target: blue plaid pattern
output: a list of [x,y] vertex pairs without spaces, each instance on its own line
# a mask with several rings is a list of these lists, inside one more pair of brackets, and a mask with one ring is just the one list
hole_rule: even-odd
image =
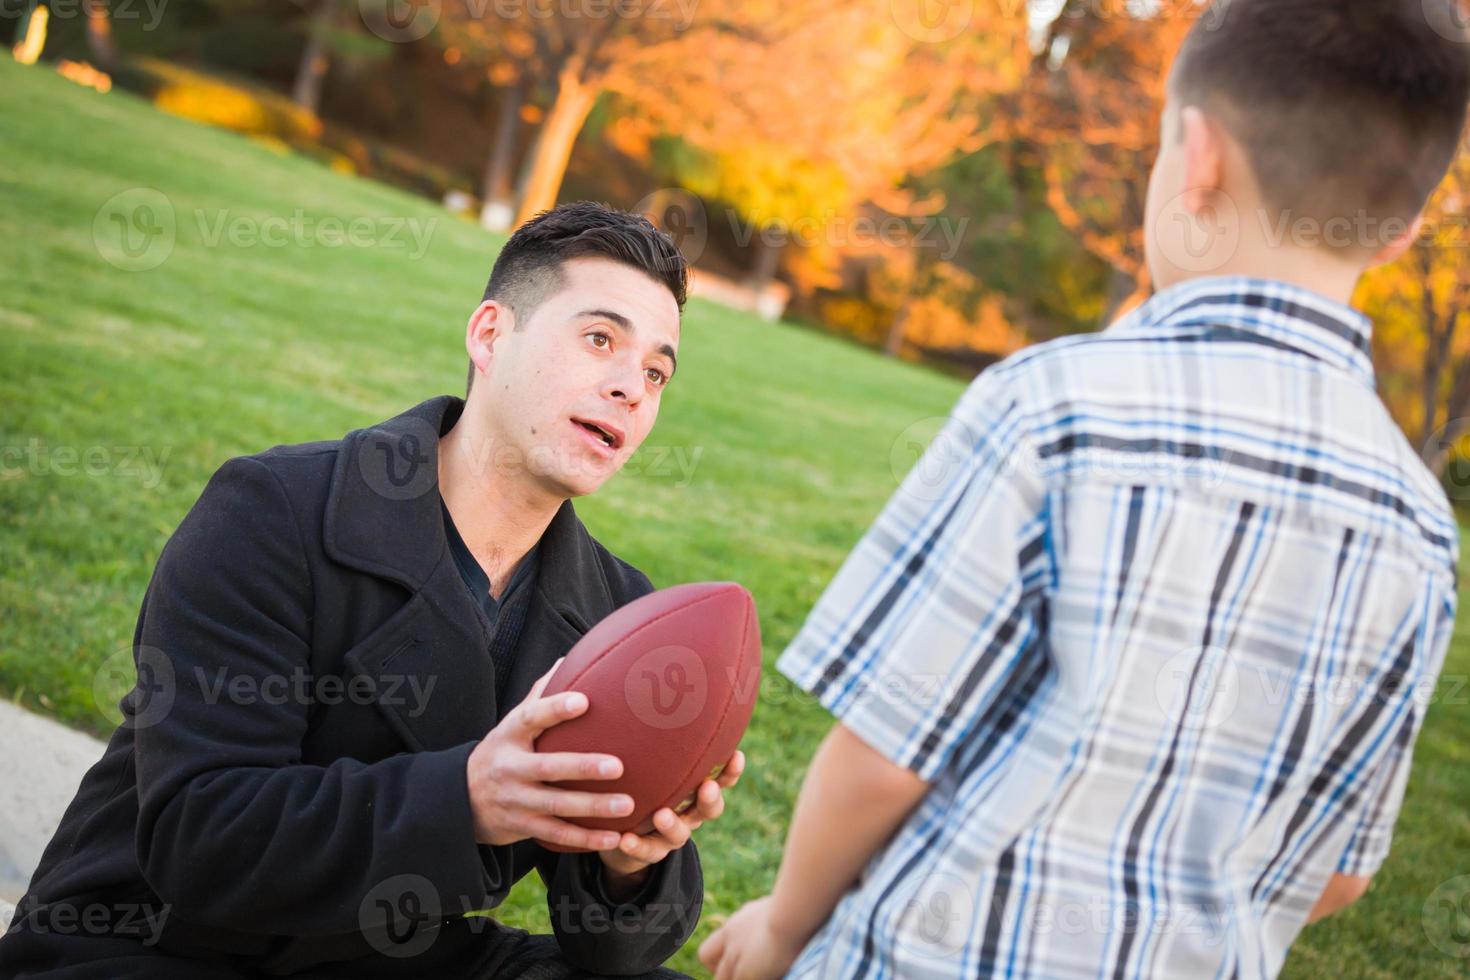
[[1273,977],[1333,872],[1369,875],[1384,861],[1409,770],[1411,752],[1446,651],[1456,606],[1457,527],[1442,490],[1389,417],[1374,390],[1369,321],[1351,309],[1282,283],[1214,277],[1173,287],[1106,331],[1029,348],[983,374],[837,574],[777,667],[886,757],[932,782],[932,789],[805,949],[790,975],[802,977]]

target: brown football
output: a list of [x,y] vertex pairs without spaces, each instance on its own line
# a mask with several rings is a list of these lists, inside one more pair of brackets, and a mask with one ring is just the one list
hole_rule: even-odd
[[[625,792],[634,799],[634,812],[622,818],[579,818],[572,821],[588,828],[649,833],[654,812],[666,805],[679,812],[693,804],[693,795],[704,780],[714,777],[736,750],[751,717],[758,693],[762,655],[758,621],[751,593],[734,582],[684,584],[660,590],[628,603],[598,623],[575,644],[544,690],[544,696],[578,690],[589,698],[583,715],[550,728],[536,740],[537,751],[610,753],[623,761],[623,774],[616,780],[562,781],[559,787],[597,793]],[[567,848],[541,842],[556,851]]]

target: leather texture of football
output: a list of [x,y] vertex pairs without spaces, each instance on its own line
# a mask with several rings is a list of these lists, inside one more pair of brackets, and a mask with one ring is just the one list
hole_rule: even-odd
[[[623,775],[617,779],[563,781],[550,785],[594,793],[626,792],[634,799],[633,813],[621,818],[576,818],[570,821],[589,828],[647,833],[653,830],[652,815],[665,805],[682,813],[703,781],[714,777],[734,753],[750,720],[758,694],[762,659],[759,627],[753,597],[742,585],[728,582],[682,584],[651,593],[621,607],[593,627],[573,647],[544,690],[543,696],[578,690],[587,696],[589,707],[581,716],[554,726],[537,737],[536,751],[609,753],[623,760]],[[544,846],[563,852],[569,849],[543,841]]]

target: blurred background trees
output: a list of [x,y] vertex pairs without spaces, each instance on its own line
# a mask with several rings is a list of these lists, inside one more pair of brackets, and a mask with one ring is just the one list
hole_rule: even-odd
[[[189,4],[78,0],[72,16],[50,16],[45,57],[86,60],[163,107],[313,155],[336,169],[388,181],[442,201],[466,217],[501,232],[561,199],[585,196],[627,206],[678,199],[678,232],[697,268],[696,286],[769,315],[777,313],[888,352],[968,375],[1032,342],[1104,326],[1152,291],[1143,256],[1143,211],[1169,57],[1204,9],[1196,0],[1018,0],[941,4],[925,0],[196,0]],[[1464,158],[1433,202],[1428,230],[1405,259],[1368,277],[1359,299],[1380,325],[1375,342],[1382,392],[1400,424],[1440,471],[1470,451],[1470,236],[1464,216],[1470,178]],[[13,42],[29,4],[5,11],[0,36]]]

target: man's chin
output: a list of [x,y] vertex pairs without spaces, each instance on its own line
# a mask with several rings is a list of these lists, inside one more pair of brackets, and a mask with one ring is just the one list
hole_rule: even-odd
[[556,495],[568,499],[586,496],[597,492],[622,466],[611,466],[604,472],[587,472],[551,474],[545,480]]

